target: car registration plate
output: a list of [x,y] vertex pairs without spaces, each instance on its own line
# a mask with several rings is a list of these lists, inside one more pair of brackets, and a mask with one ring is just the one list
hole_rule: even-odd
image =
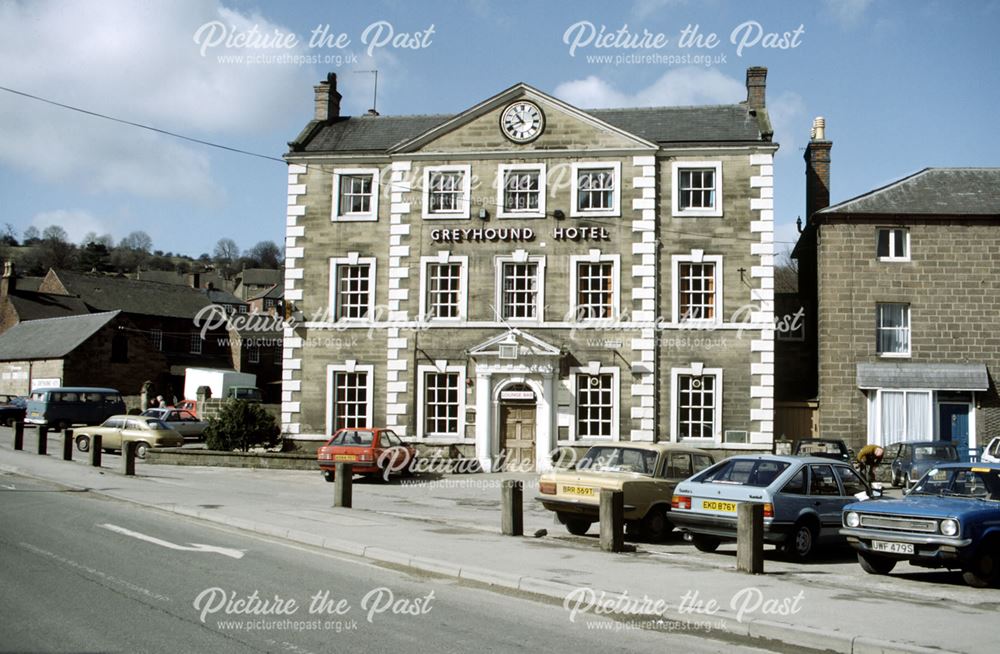
[[913,544],[908,543],[890,542],[874,540],[873,539],[871,549],[874,551],[898,554],[906,554],[911,555],[915,552]]
[[582,496],[586,496],[590,497],[595,495],[595,489],[591,487],[573,486],[563,486],[562,489],[565,494]]
[[703,500],[702,505],[703,510],[716,512],[735,513],[737,510],[737,503],[733,502],[727,502],[711,500]]
[[357,461],[357,455],[338,454],[334,456],[334,461]]

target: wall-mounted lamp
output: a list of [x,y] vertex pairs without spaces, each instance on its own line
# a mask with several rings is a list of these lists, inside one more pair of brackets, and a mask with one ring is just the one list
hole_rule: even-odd
[[482,206],[479,211],[478,218],[484,221],[488,221],[490,216],[488,209]]
[[556,209],[553,213],[553,217],[557,220],[563,220],[566,218],[565,214],[562,210],[558,209]]

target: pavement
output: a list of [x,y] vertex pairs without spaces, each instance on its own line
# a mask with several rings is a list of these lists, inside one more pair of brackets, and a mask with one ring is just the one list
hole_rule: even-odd
[[[768,553],[764,575],[750,576],[735,571],[735,548],[725,546],[716,554],[701,554],[678,539],[656,545],[638,544],[635,553],[612,554],[599,551],[596,536],[571,537],[536,502],[536,475],[437,475],[389,483],[355,480],[353,509],[331,508],[333,487],[316,472],[171,467],[138,463],[136,478],[118,475],[116,457],[107,456],[103,470],[30,452],[12,452],[9,430],[0,430],[0,469],[59,482],[116,499],[350,555],[481,584],[502,592],[529,593],[563,607],[568,621],[611,610],[618,619],[660,618],[716,638],[755,642],[762,646],[842,652],[981,652],[995,649],[994,624],[1000,589],[976,590],[963,586],[959,574],[901,566],[889,578],[864,575],[848,550],[832,550],[815,563],[794,566]],[[500,481],[516,477],[525,482],[525,538],[500,536]]]

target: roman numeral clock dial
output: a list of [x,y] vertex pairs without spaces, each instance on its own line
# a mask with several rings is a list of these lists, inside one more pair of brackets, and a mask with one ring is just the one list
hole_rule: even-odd
[[505,136],[510,140],[516,143],[527,143],[537,138],[544,128],[544,115],[537,105],[528,101],[518,101],[509,105],[501,115],[500,126]]

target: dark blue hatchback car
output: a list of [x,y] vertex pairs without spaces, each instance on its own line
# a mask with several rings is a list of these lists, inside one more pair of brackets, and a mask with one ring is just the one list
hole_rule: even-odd
[[888,574],[901,559],[921,567],[957,569],[962,571],[965,582],[974,587],[994,586],[1000,579],[1000,463],[952,463],[938,465],[927,472],[904,498],[869,501],[845,505],[842,516],[843,528],[839,531],[857,551],[860,565],[867,573]]

